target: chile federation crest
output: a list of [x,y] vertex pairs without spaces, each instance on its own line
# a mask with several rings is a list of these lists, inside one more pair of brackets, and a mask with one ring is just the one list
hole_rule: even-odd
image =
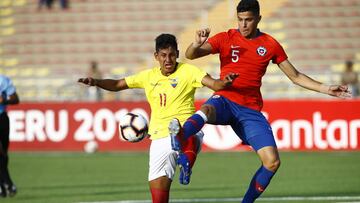
[[267,49],[265,47],[261,46],[260,45],[257,49],[257,54],[261,56],[265,56],[266,52],[267,54]]

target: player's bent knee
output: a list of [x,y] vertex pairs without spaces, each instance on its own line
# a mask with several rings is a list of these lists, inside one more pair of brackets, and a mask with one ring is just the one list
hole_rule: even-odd
[[261,160],[264,167],[271,171],[276,172],[276,171],[280,166],[280,158],[276,147],[270,146],[266,146],[268,147],[264,147],[257,151],[258,154]]
[[216,110],[214,106],[207,104],[205,104],[201,106],[200,110],[207,116],[208,120],[209,123],[214,122],[216,118]]
[[160,176],[162,177],[159,177],[153,180],[149,181],[149,184],[150,188],[155,188],[165,190],[169,190],[171,185],[172,181],[171,179],[165,176]]
[[280,159],[277,158],[275,159],[264,162],[263,163],[264,167],[273,172],[276,172],[280,166],[281,164],[281,163]]

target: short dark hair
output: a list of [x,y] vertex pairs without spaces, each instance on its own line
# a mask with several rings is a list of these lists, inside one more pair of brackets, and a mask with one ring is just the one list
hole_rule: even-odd
[[175,49],[176,50],[178,50],[178,46],[176,37],[174,35],[170,34],[160,34],[155,40],[156,44],[155,48],[157,53],[160,49],[163,49],[171,47]]
[[349,60],[348,60],[345,62],[347,68],[348,67],[352,67],[353,65],[353,61]]
[[241,0],[238,5],[237,8],[237,13],[241,12],[245,12],[249,11],[254,13],[253,14],[258,16],[260,13],[260,6],[258,0]]

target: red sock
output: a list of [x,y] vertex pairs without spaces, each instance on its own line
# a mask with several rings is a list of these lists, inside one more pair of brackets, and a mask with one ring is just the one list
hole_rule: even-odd
[[183,151],[185,155],[186,155],[189,160],[191,168],[192,168],[194,164],[197,157],[197,152],[199,147],[199,143],[196,137],[195,136],[191,136],[187,141],[184,147],[183,146]]
[[151,188],[152,200],[153,203],[168,203],[169,201],[169,192],[168,190],[164,190],[155,188]]

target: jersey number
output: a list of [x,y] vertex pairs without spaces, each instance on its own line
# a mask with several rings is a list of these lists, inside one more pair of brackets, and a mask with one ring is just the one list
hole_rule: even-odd
[[159,94],[160,98],[160,106],[161,106],[165,107],[166,105],[166,101],[167,97],[166,93],[161,93]]
[[233,62],[235,63],[238,62],[239,58],[239,50],[232,50],[232,59],[231,57],[232,61]]

